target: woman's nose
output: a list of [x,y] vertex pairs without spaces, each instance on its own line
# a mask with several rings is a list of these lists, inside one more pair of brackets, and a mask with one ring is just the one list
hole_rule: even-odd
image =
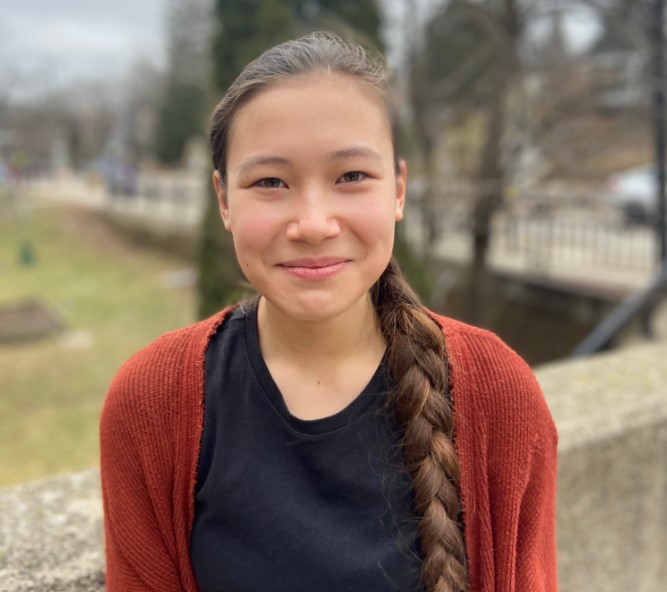
[[296,241],[303,241],[315,244],[338,235],[340,231],[340,226],[337,218],[331,210],[325,197],[319,195],[309,196],[296,202],[294,216],[287,227],[287,238]]

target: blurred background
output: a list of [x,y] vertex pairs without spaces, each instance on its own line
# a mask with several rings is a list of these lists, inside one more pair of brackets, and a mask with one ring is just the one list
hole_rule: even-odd
[[97,421],[109,381],[122,362],[161,333],[188,324],[243,296],[244,289],[228,237],[219,220],[211,185],[206,130],[212,108],[245,63],[275,43],[315,29],[328,29],[383,51],[390,61],[397,142],[410,170],[407,215],[399,227],[396,254],[410,280],[430,308],[494,330],[533,365],[651,337],[666,337],[667,313],[659,306],[664,290],[664,214],[658,206],[665,182],[654,162],[664,162],[662,0],[158,0],[100,2],[27,0],[2,5],[0,14],[0,487],[97,463]]

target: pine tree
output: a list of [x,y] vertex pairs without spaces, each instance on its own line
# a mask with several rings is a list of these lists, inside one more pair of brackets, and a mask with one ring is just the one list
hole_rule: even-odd
[[206,91],[209,73],[210,0],[171,0],[168,10],[169,52],[169,69],[155,132],[155,154],[160,161],[166,164],[177,165],[180,161],[184,149],[190,138],[203,134]]

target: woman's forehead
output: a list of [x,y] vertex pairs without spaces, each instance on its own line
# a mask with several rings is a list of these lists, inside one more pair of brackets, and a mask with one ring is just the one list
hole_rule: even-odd
[[230,129],[228,147],[228,157],[247,158],[240,153],[256,151],[261,144],[262,153],[275,151],[280,148],[298,148],[307,145],[326,154],[348,150],[350,157],[372,151],[382,153],[389,148],[393,150],[389,117],[384,101],[377,91],[352,77],[326,74],[293,77],[272,85],[255,96],[236,113]]

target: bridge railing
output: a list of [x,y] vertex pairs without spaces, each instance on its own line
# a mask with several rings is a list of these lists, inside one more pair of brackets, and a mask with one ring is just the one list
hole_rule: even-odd
[[[599,202],[582,200],[579,204],[533,196],[498,210],[492,217],[489,262],[493,265],[549,274],[571,270],[619,273],[639,277],[635,285],[644,284],[657,269],[657,246],[655,229],[646,224],[627,224],[621,212]],[[449,196],[447,201],[437,203],[435,216],[427,215],[420,199],[407,202],[408,210],[404,223],[406,236],[417,249],[424,252],[434,248],[441,257],[465,262],[471,259],[472,214],[472,196],[463,193]],[[428,227],[435,229],[436,245],[425,244]]]
[[590,355],[608,348],[619,334],[629,325],[638,320],[642,323],[643,332],[650,337],[652,331],[651,316],[660,303],[667,299],[667,265],[665,265],[650,283],[646,287],[632,295],[609,314],[573,351],[572,357],[581,357]]
[[547,268],[553,265],[589,266],[643,272],[651,272],[655,267],[655,232],[648,226],[626,225],[614,219],[564,215],[555,212],[550,215],[513,215],[509,213],[498,214],[494,219],[493,248],[500,251],[524,256],[528,265],[541,268]]

